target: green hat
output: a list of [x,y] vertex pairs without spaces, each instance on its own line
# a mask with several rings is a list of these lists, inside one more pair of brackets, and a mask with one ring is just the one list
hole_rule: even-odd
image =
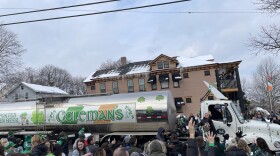
[[14,132],[13,131],[9,131],[8,134],[10,136],[14,134]]
[[84,131],[86,130],[84,128],[80,128],[82,129],[77,133],[80,135],[86,133]]
[[16,145],[17,144],[15,144],[11,141],[10,141],[6,144],[5,144],[4,148],[5,146],[5,150],[8,150],[12,147]]

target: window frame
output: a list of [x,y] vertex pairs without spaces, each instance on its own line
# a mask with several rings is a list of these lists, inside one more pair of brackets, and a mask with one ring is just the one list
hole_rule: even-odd
[[[129,79],[128,81],[127,79],[127,83],[128,93],[134,92],[134,83],[133,79]],[[132,82],[131,84],[133,84],[131,85],[133,86],[129,86],[129,82]],[[133,89],[131,90],[130,91],[130,87]]]
[[15,95],[15,100],[19,100],[19,94],[17,92]]
[[[105,83],[100,83],[100,89],[100,93],[105,93],[106,93],[106,87]],[[102,85],[104,85],[104,89],[103,88],[101,88]],[[103,92],[103,91],[103,90],[105,91]]]
[[26,92],[25,95],[25,99],[29,99],[28,92]]
[[186,99],[186,103],[192,103],[192,98],[191,97],[187,97]]
[[20,86],[21,90],[24,90],[24,86],[22,85]]
[[188,73],[183,73],[183,78],[189,78],[189,73],[187,72]]
[[[151,89],[153,90],[157,90],[157,84],[155,83],[151,83]],[[153,88],[153,86],[154,86],[154,87]]]
[[169,67],[169,61],[163,61],[163,69],[168,69]]
[[[145,91],[145,79],[143,78],[139,78],[138,81],[139,88],[139,92],[144,91]],[[140,84],[140,80],[143,80],[143,84],[142,85]],[[142,87],[143,85],[143,90],[141,90],[141,85]]]
[[[161,89],[167,89],[169,88],[169,80],[165,81],[161,81],[160,83],[161,85]],[[167,83],[167,87],[165,87],[163,88],[163,84],[164,84]]]
[[[160,62],[157,62],[157,69],[164,69],[164,65],[162,61],[158,61]],[[160,66],[158,65],[161,65],[161,68],[159,68]]]
[[[176,88],[180,88],[180,84],[179,81],[173,81],[173,87]],[[178,86],[175,86],[175,83],[178,83]]]
[[91,90],[95,90],[96,89],[95,85],[91,85]]
[[[113,81],[112,84],[113,93],[115,94],[119,94],[119,92],[118,81]],[[114,83],[116,83],[116,88],[114,87]]]
[[210,70],[204,70],[204,76],[210,76],[211,75]]

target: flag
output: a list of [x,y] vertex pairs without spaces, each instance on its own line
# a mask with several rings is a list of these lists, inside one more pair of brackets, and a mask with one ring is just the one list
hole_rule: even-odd
[[267,91],[272,91],[273,89],[272,83],[271,82],[272,78],[270,77],[269,76],[267,83]]

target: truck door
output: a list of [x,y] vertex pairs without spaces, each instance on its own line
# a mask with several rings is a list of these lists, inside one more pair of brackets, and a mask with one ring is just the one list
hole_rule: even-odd
[[223,135],[226,134],[232,135],[228,133],[230,133],[236,129],[232,127],[236,126],[233,124],[233,120],[232,116],[230,112],[226,106],[221,104],[216,104],[214,105],[210,105],[208,108],[211,113],[212,117],[212,120],[214,125],[217,132],[217,136],[220,137],[220,140],[223,140]]

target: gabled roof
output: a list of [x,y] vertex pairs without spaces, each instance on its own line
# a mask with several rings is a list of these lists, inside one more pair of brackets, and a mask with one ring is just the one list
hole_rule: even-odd
[[115,69],[107,70],[98,70],[87,77],[84,81],[85,82],[89,82],[93,80],[94,79],[109,77],[119,76],[124,75],[135,74],[140,73],[144,73],[149,72],[150,66],[147,64],[152,60],[146,60],[148,61],[135,62],[126,64],[126,65]]
[[12,92],[14,90],[22,85],[23,85],[29,88],[35,92],[38,93],[45,93],[60,94],[68,94],[68,93],[56,87],[44,86],[35,84],[25,83],[27,82],[22,82],[18,85],[8,93],[8,94]]
[[176,57],[170,57],[166,55],[162,54],[159,55],[159,56],[150,62],[149,61],[149,65],[154,63],[158,61],[157,60],[161,58],[162,57],[164,57],[172,61],[173,61],[177,62]]
[[155,58],[157,59],[138,62],[133,62],[119,68],[108,70],[100,70],[96,71],[87,77],[84,81],[85,82],[90,82],[95,79],[103,78],[108,77],[113,77],[117,76],[133,74],[140,73],[149,73],[150,71],[150,65],[155,62],[162,57],[164,57],[168,59],[177,63],[178,63],[177,68],[184,67],[191,67],[213,65],[220,65],[230,63],[235,63],[239,64],[241,62],[240,60],[236,61],[224,62],[214,62],[214,58],[212,55],[208,55],[193,57],[186,57],[182,56],[174,57],[170,57],[163,54],[162,54]]

